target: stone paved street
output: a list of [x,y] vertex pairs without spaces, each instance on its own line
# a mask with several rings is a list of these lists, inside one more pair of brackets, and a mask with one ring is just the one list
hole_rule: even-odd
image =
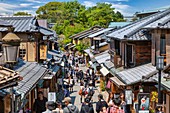
[[[80,97],[78,93],[80,89],[79,83],[77,83],[74,87],[74,92],[70,94],[72,95],[70,95],[72,99],[72,103],[78,107],[80,111],[81,107]],[[96,102],[98,101],[98,97],[97,97],[99,93],[96,87],[95,89],[95,93],[93,97],[93,106],[95,113],[97,112],[95,110],[96,106]]]

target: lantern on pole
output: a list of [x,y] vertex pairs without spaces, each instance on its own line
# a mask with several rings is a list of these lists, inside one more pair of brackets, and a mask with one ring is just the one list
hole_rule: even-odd
[[2,42],[3,50],[6,64],[7,63],[13,63],[17,62],[19,51],[20,41],[21,41],[19,37],[15,34],[11,32],[10,32],[2,38]]

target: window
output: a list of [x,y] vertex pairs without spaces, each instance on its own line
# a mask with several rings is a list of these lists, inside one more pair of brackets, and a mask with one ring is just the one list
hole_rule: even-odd
[[95,51],[99,51],[99,40],[95,40]]
[[120,41],[115,40],[115,50],[117,55],[120,55]]
[[19,57],[23,59],[25,57],[26,53],[26,49],[19,49]]
[[166,43],[165,34],[162,34],[160,40],[160,54],[162,55],[166,55]]

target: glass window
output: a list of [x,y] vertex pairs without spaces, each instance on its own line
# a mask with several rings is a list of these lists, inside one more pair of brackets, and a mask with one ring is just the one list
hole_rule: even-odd
[[160,40],[160,53],[161,55],[165,55],[166,53],[166,43],[165,34],[162,34]]
[[115,40],[115,46],[116,54],[119,55],[120,55],[120,41]]

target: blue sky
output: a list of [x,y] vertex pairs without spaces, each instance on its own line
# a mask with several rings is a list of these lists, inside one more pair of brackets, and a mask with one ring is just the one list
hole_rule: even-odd
[[[145,11],[158,9],[159,8],[170,7],[170,0],[78,0],[80,3],[88,7],[90,7],[96,5],[96,2],[104,2],[112,4],[112,7],[114,7],[116,11],[120,11],[123,15],[128,16],[132,15],[136,12],[140,12]],[[37,8],[51,1],[70,1],[68,0],[0,0],[0,15],[9,15],[16,12],[21,11],[27,12],[32,14],[35,15],[35,10],[36,12]]]

